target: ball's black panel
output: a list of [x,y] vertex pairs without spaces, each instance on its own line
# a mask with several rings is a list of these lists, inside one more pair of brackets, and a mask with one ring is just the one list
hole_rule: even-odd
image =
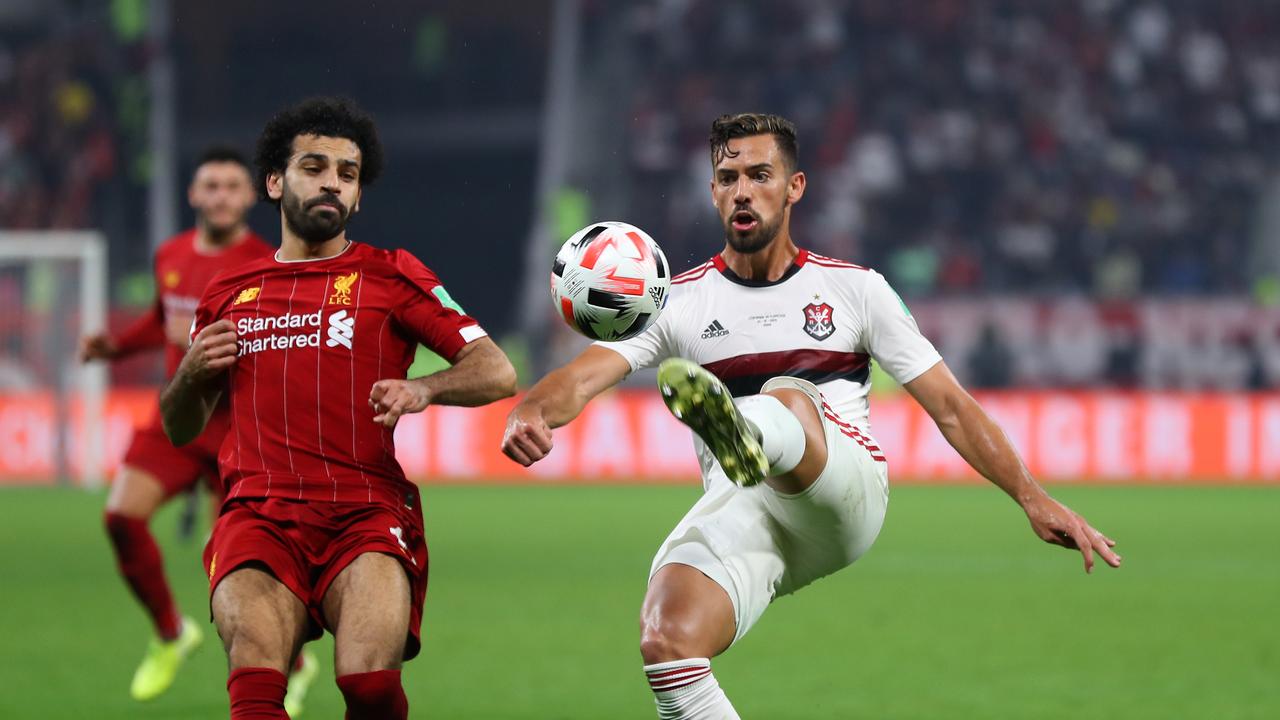
[[597,225],[584,235],[575,246],[575,249],[580,251],[588,245],[608,228],[608,226],[602,225]]
[[563,273],[566,263],[561,258],[557,257],[554,260],[552,273],[557,277],[563,277]]
[[649,319],[650,315],[649,313],[639,313],[633,322],[622,334],[622,336],[629,337],[639,333],[645,326]]
[[585,336],[592,340],[600,340],[602,339],[595,331],[590,322],[590,318],[584,314],[575,312],[574,318],[576,329]]
[[629,296],[600,290],[593,288],[588,288],[587,304],[591,306],[619,311],[626,309],[631,303]]
[[667,278],[667,271],[665,259],[661,251],[660,250],[653,253],[654,258],[657,269],[657,278]]

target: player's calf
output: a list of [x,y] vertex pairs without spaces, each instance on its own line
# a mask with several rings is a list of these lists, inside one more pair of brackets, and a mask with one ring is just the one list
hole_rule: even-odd
[[343,695],[347,707],[346,720],[401,720],[408,717],[408,702],[402,686],[400,670],[381,670],[371,672],[347,674],[337,677],[337,684]]
[[738,404],[743,415],[758,428],[766,457],[770,460],[769,483],[775,490],[789,494],[802,492],[815,482],[826,467],[828,454],[823,423],[813,399],[800,390],[787,387],[776,387],[761,394],[741,399]]

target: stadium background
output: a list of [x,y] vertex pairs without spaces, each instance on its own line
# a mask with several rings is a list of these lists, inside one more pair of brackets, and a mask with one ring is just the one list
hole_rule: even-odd
[[[1280,502],[1280,133],[1280,9],[1257,2],[771,1],[304,3],[10,0],[0,5],[0,243],[19,243],[3,232],[96,229],[106,240],[110,326],[121,327],[151,301],[150,250],[192,220],[184,201],[193,156],[213,141],[250,148],[266,116],[285,103],[316,93],[351,95],[377,115],[390,163],[350,228],[354,238],[413,249],[513,355],[526,385],[583,345],[554,319],[544,283],[557,243],[591,219],[620,218],[648,229],[677,268],[697,265],[718,250],[720,231],[706,193],[706,127],[716,114],[753,108],[796,119],[810,185],[793,228],[801,245],[884,271],[962,380],[977,391],[1053,491],[1120,541],[1126,567],[1086,578],[1070,555],[1038,546],[1013,505],[972,476],[909,400],[878,375],[871,419],[896,483],[892,513],[877,548],[854,568],[784,601],[717,670],[745,717],[1274,717],[1280,710],[1280,572],[1274,533]],[[639,376],[558,434],[556,454],[526,474],[496,452],[507,404],[479,411],[440,408],[403,421],[396,435],[406,469],[424,483],[433,565],[424,654],[405,673],[417,717],[650,717],[633,626],[651,551],[698,493],[689,442]],[[0,717],[225,717],[224,668],[215,642],[204,648],[166,697],[135,707],[124,692],[147,626],[115,574],[100,523],[103,489],[137,422],[153,410],[159,355],[124,362],[110,369],[101,467],[84,467],[72,350],[80,318],[58,298],[77,289],[66,267],[36,261],[0,267],[0,633],[0,682]],[[183,610],[199,616],[205,593],[197,558],[207,520],[183,538],[175,507],[155,522]],[[338,693],[321,681],[307,716],[337,716]],[[276,240],[279,219],[261,203],[250,217],[255,230]],[[419,373],[439,365],[424,353]]]

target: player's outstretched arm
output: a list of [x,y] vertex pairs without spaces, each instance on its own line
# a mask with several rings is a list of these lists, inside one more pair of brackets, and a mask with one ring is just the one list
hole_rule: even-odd
[[1035,533],[1044,541],[1081,551],[1087,573],[1092,571],[1095,551],[1109,566],[1119,567],[1122,558],[1112,550],[1115,542],[1089,525],[1085,519],[1051,497],[1033,478],[1003,431],[958,382],[944,362],[939,363],[904,386],[933,419],[948,441],[976,471],[1010,495],[1025,511]]
[[374,421],[389,428],[394,427],[400,415],[420,412],[430,405],[480,406],[513,395],[516,387],[516,373],[505,353],[489,338],[483,337],[469,343],[458,352],[451,367],[424,377],[413,379],[386,379],[376,382],[371,389],[369,403],[374,412]]
[[220,320],[206,327],[192,339],[191,345],[174,375],[160,395],[161,420],[166,434],[175,446],[185,445],[200,435],[213,412],[222,393],[221,375],[236,362],[238,354],[238,344],[234,325],[228,320]]
[[617,352],[603,347],[592,345],[567,364],[553,371],[533,386],[524,398],[510,413],[502,444],[502,451],[511,459],[527,467],[546,456],[552,450],[552,430],[566,424],[576,417],[590,400],[606,389],[615,385],[630,373],[631,367],[627,360]]
[[167,340],[165,333],[164,318],[160,301],[158,297],[147,313],[135,321],[117,336],[104,332],[82,338],[79,348],[79,355],[81,362],[100,360],[112,361],[124,358],[144,350],[163,347]]

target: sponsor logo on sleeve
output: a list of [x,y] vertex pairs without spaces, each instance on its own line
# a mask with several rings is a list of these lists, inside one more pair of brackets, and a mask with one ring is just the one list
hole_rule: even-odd
[[442,285],[438,285],[432,288],[432,293],[443,306],[452,310],[460,314],[465,314],[463,308],[453,299]]

